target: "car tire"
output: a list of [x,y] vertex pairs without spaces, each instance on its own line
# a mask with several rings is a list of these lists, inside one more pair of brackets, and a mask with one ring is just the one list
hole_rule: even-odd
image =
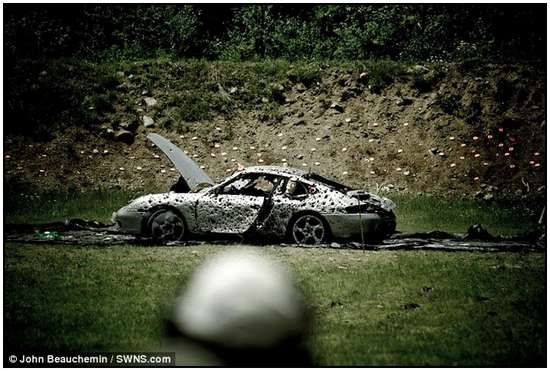
[[291,242],[296,244],[305,245],[316,245],[328,242],[330,239],[330,229],[327,222],[320,215],[311,213],[303,213],[305,214],[300,214],[293,218],[289,226],[288,234]]
[[155,241],[165,243],[179,241],[184,239],[187,233],[187,230],[185,222],[182,216],[178,213],[172,210],[166,209],[156,210],[150,217],[148,224],[148,229],[151,236]]

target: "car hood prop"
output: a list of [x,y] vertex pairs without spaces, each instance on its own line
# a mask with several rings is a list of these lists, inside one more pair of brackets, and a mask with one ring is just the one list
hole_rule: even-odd
[[179,172],[191,190],[195,190],[198,186],[206,184],[210,186],[214,184],[213,180],[188,156],[178,147],[168,140],[160,135],[155,133],[151,133],[146,137],[150,140],[165,154]]

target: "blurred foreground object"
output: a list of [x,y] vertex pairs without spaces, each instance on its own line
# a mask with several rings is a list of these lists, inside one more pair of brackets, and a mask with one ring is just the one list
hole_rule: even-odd
[[282,265],[257,253],[242,250],[221,253],[210,259],[196,270],[184,291],[176,298],[170,318],[167,322],[165,334],[169,351],[176,351],[177,365],[187,365],[192,366],[211,365],[242,366],[246,365],[277,366],[303,366],[312,364],[305,344],[307,329],[307,316],[304,298],[295,286],[291,275]]

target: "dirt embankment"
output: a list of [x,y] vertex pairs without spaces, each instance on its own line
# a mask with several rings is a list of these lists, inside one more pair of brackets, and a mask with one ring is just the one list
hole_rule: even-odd
[[[181,94],[193,95],[193,88],[176,84],[187,78],[184,73],[177,77],[178,63],[165,62],[164,68],[158,63],[116,71],[116,82],[106,96],[114,96],[112,104],[107,101],[107,113],[98,115],[97,123],[87,128],[68,125],[51,133],[51,139],[40,141],[6,131],[4,142],[4,179],[7,184],[46,190],[67,190],[115,187],[163,191],[179,177],[173,166],[146,138],[147,133],[156,132],[166,137],[185,150],[215,179],[221,179],[241,165],[271,164],[303,168],[331,176],[351,185],[378,191],[449,193],[492,199],[507,195],[521,196],[545,193],[545,72],[535,67],[490,65],[473,68],[451,65],[405,67],[386,84],[374,86],[373,72],[364,67],[329,67],[316,70],[317,74],[307,80],[293,79],[290,71],[285,75],[264,76],[266,89],[258,91],[259,96],[250,99],[254,76],[229,78],[217,79],[215,65],[207,66],[208,94],[211,99],[189,106],[189,100],[181,100]],[[208,116],[195,112],[177,113],[183,108],[208,110]],[[84,107],[91,111],[100,109],[96,104]],[[223,112],[225,107],[231,107],[231,113]]]

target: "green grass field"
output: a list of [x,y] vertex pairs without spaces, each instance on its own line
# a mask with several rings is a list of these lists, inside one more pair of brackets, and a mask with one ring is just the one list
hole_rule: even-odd
[[[506,253],[403,251],[366,251],[262,246],[249,248],[263,251],[293,268],[299,285],[308,299],[314,318],[309,341],[317,365],[407,366],[513,366],[546,364],[546,270],[544,253]],[[159,346],[162,315],[177,289],[205,258],[228,247],[207,244],[188,247],[94,246],[39,245],[4,243],[4,342],[12,349],[23,351],[109,351],[154,350]],[[452,200],[434,199],[417,200],[403,197],[398,202],[401,230],[427,230],[433,228],[462,232],[473,222],[480,221],[493,233],[515,233],[534,226],[536,215],[528,216],[518,225],[518,212],[502,207],[497,210],[472,202],[452,204]],[[128,195],[121,193],[100,193],[68,198],[56,197],[34,200],[41,207],[29,209],[23,207],[28,201],[12,199],[5,205],[7,222],[41,222],[70,217],[82,217],[107,221],[112,211],[126,202]]]

